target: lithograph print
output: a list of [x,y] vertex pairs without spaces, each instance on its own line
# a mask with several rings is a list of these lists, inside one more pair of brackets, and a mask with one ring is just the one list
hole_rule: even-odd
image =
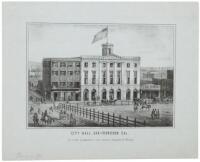
[[27,128],[40,127],[137,127],[174,127],[174,94],[175,46],[176,26],[172,24],[90,24],[46,23],[41,23],[33,22],[27,24]]

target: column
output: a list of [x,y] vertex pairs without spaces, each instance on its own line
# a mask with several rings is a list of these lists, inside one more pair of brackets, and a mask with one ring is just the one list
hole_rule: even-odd
[[61,91],[60,94],[60,100],[63,101],[64,101],[64,92]]
[[109,100],[109,91],[110,90],[106,89],[106,99]]
[[137,97],[138,98],[140,98],[140,90],[138,90]]
[[106,83],[107,85],[110,84],[109,81],[109,72],[110,62],[108,62],[106,68]]
[[88,88],[89,92],[88,91],[89,95],[87,96],[89,96],[89,100],[87,101],[92,101],[91,96],[92,98],[91,94],[91,90],[89,89]]

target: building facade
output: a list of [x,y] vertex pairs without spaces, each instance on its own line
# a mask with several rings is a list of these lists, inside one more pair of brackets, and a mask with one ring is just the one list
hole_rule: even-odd
[[102,44],[102,56],[82,56],[81,61],[81,72],[82,76],[81,85],[81,97],[83,101],[88,101],[117,100],[131,100],[134,98],[140,98],[140,57],[122,57],[117,55],[113,53],[113,44]]
[[141,68],[141,98],[158,98],[162,99],[167,98],[173,98],[173,68],[167,67],[158,68],[154,67],[145,67]]
[[[43,59],[43,80],[45,88],[47,98],[50,98],[54,100],[64,100],[85,101],[126,100],[132,100],[140,97],[140,57],[122,57],[114,54],[113,49],[113,44],[107,43],[102,45],[102,56],[82,56],[78,58],[50,59]],[[66,73],[63,77],[64,72],[66,70]],[[64,67],[64,61],[66,65]],[[69,64],[72,67],[68,67]],[[77,67],[78,63],[80,65]]]
[[45,58],[47,59],[43,59],[43,81],[45,94],[45,98],[49,100],[50,99],[56,101],[70,101],[75,100],[79,101],[80,99],[80,82],[81,78],[80,69],[80,58]]

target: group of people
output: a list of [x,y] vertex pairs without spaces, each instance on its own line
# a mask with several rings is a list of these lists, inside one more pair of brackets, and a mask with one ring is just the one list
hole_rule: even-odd
[[160,114],[159,109],[153,109],[151,113],[151,118],[154,119],[159,119],[160,118]]
[[33,113],[34,112],[33,117],[33,126],[35,127],[43,124],[47,125],[51,124],[50,125],[54,122],[54,119],[49,115],[52,111],[53,113],[53,109],[51,106],[49,109],[49,113],[48,113],[46,109],[44,112],[41,112],[40,108],[38,108],[38,109],[35,113],[34,110],[34,109],[31,105],[30,112],[31,113]]

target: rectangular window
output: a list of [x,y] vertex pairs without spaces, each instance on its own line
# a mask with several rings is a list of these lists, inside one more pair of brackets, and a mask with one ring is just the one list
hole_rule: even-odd
[[72,76],[73,75],[73,71],[68,71],[68,75]]
[[106,67],[106,63],[103,63],[103,67],[105,68]]
[[94,61],[92,64],[93,69],[95,66],[96,68],[96,63]]
[[68,67],[73,67],[73,63],[69,62],[67,66]]
[[103,73],[102,77],[103,79],[102,83],[105,84],[106,84],[106,71],[101,72]]
[[134,71],[134,84],[137,84],[137,71]]
[[92,71],[92,84],[96,84],[96,71]]
[[134,63],[134,67],[137,67],[137,63]]
[[109,50],[109,54],[111,54],[112,50],[111,52],[111,48],[107,49]]
[[75,71],[76,76],[77,75],[80,75],[80,71]]
[[80,82],[74,82],[74,87],[76,88],[80,88]]
[[110,84],[113,84],[113,71],[110,71]]
[[130,66],[130,63],[127,63],[127,68],[131,67]]
[[84,65],[84,67],[88,67],[88,62],[85,62]]
[[60,62],[60,67],[66,67],[66,63],[64,62]]
[[54,76],[58,76],[58,71],[52,71],[52,75]]
[[117,67],[121,67],[121,63],[117,63]]
[[127,71],[127,84],[130,84],[130,71]]
[[58,62],[52,62],[52,67],[58,67]]
[[88,84],[88,71],[85,71],[84,74],[84,84]]
[[121,84],[121,71],[117,71],[117,84]]
[[60,82],[60,86],[62,87],[66,86],[66,82]]
[[66,71],[60,71],[60,75],[65,76],[66,75]]
[[73,82],[67,82],[67,87],[69,88],[73,88]]
[[80,67],[80,63],[78,61],[76,64],[76,67]]
[[113,67],[113,63],[110,63],[110,67]]
[[58,82],[52,82],[52,86],[53,88],[57,88],[58,86]]

